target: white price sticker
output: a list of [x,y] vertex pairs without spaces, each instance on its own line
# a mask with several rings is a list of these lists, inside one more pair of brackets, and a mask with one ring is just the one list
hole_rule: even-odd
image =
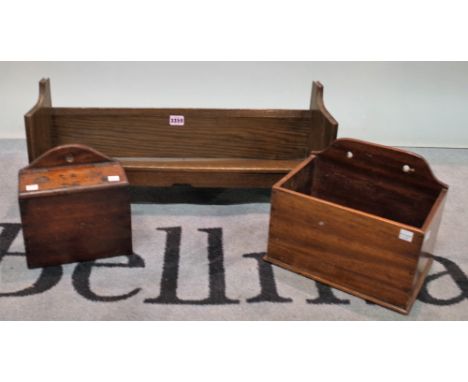
[[399,235],[399,239],[402,240],[409,242],[412,242],[414,234],[414,233],[408,230],[402,229],[400,229]]
[[113,176],[108,176],[107,179],[109,182],[116,182],[120,181],[120,176],[116,175],[111,175]]
[[172,126],[184,126],[185,122],[185,119],[183,115],[170,115],[169,120],[169,124]]
[[39,189],[39,185],[37,184],[29,184],[27,185],[26,186],[26,191],[37,191]]

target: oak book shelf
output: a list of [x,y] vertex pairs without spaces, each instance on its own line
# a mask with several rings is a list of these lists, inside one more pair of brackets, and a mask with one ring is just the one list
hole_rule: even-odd
[[65,144],[84,144],[120,161],[126,172],[131,185],[164,187],[182,184],[197,187],[226,187],[265,188],[270,187],[312,153],[320,151],[327,147],[336,139],[338,124],[324,106],[323,97],[323,86],[318,82],[313,83],[310,108],[305,110],[257,109],[205,109],[127,108],[68,108],[52,106],[49,79],[41,79],[39,86],[39,98],[36,104],[25,116],[29,162],[53,147]]

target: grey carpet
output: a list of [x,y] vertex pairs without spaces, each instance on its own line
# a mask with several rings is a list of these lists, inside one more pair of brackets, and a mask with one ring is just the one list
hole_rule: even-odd
[[[93,263],[73,264],[41,270],[30,270],[26,268],[17,200],[17,170],[27,164],[25,142],[21,140],[1,140],[0,148],[0,319],[19,320],[406,320],[468,320],[468,259],[467,208],[468,150],[450,149],[413,149],[427,158],[437,176],[450,186],[449,194],[435,252],[436,259],[429,278],[410,315],[401,315],[276,267],[263,263],[259,258],[266,249],[269,215],[268,192],[257,190],[210,190],[202,192],[183,188],[175,190],[132,189],[132,198],[139,203],[132,204],[134,256],[108,259]],[[178,274],[175,276],[177,254],[179,258]]]

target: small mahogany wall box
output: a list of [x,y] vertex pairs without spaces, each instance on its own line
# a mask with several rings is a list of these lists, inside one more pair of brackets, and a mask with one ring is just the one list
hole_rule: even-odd
[[310,108],[305,110],[165,109],[94,108],[68,108],[52,107],[49,80],[43,79],[40,83],[39,101],[25,117],[29,158],[30,162],[52,147],[63,144],[79,143],[90,146],[111,157],[118,159],[125,168],[130,184],[134,185],[167,187],[176,184],[188,184],[195,187],[270,187],[313,152],[326,148],[336,137],[338,124],[326,109],[323,102],[323,85],[314,81]]
[[117,162],[85,146],[79,145],[64,145],[52,149],[41,156],[19,172],[19,200],[28,267],[33,268],[120,255],[132,255],[131,223],[128,183],[123,167]]
[[436,179],[425,160],[421,157],[401,150],[350,139],[339,139],[324,151],[307,159],[273,187],[268,251],[265,260],[308,277],[405,314],[409,312],[433,260],[427,255],[432,252],[438,231],[448,187]]

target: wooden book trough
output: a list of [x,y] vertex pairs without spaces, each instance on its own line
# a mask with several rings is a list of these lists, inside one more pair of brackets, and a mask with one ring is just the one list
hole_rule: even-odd
[[339,139],[322,152],[307,159],[273,187],[271,215],[268,250],[265,260],[321,282],[405,314],[409,312],[433,261],[431,256],[438,231],[448,187],[436,179],[423,157],[401,150],[350,139]]
[[49,149],[57,145],[77,143],[87,145],[111,157],[118,159],[124,167],[131,185],[167,187],[178,184],[190,185],[196,187],[237,187],[268,188],[313,152],[322,150],[336,139],[338,124],[326,109],[323,102],[323,86],[318,82],[314,82],[309,110],[147,109],[113,108],[62,108],[52,107],[49,80],[44,78],[40,83],[40,93],[38,103],[25,116],[29,161],[33,160]]
[[19,201],[28,268],[58,265],[78,261],[84,261],[113,256],[132,254],[132,245],[129,186],[124,170],[118,162],[82,145],[64,145],[50,150],[19,172]]

